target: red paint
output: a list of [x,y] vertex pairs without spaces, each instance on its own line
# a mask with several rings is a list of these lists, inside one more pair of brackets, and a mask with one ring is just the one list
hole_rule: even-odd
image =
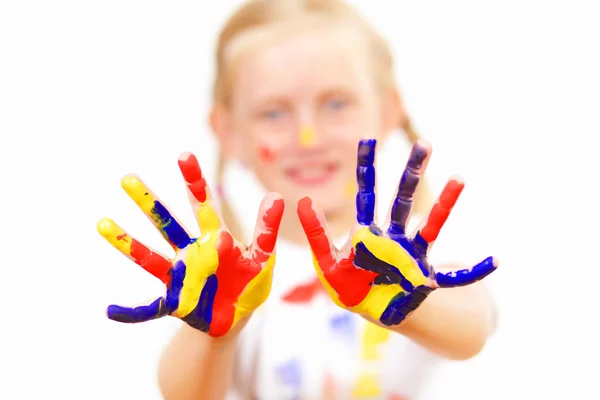
[[262,161],[266,163],[270,163],[274,162],[277,156],[276,153],[265,146],[260,146],[258,149],[258,153],[259,157]]
[[339,301],[347,307],[351,307],[357,305],[366,297],[377,274],[374,272],[356,268],[353,263],[354,255],[353,251],[347,258],[336,261],[334,254],[332,252],[332,247],[323,227],[312,207],[312,201],[308,196],[299,201],[297,212],[311,248],[323,273],[324,277],[338,295]]
[[460,195],[464,187],[464,182],[455,180],[451,180],[445,186],[438,200],[431,210],[426,223],[420,233],[424,240],[429,243],[435,241]]
[[260,249],[267,253],[271,253],[274,249],[276,242],[280,223],[283,215],[284,207],[284,199],[276,199],[269,209],[268,208],[262,218],[265,232],[260,234],[257,238],[257,243]]
[[276,243],[278,232],[284,209],[284,203],[283,199],[278,199],[273,202],[270,208],[266,210],[262,218],[264,232],[258,235],[256,240],[257,248],[254,249],[253,261],[259,264],[266,262],[273,251]]
[[231,234],[224,231],[220,233],[220,239],[217,246],[219,261],[216,273],[218,284],[218,289],[215,296],[213,307],[213,316],[210,328],[210,335],[217,337],[226,334],[232,326],[235,312],[235,305],[240,295],[244,290],[249,282],[256,277],[261,270],[261,266],[249,259],[243,256],[239,247],[235,246]]
[[318,278],[315,279],[305,284],[297,286],[284,295],[282,298],[283,301],[291,303],[309,303],[317,294],[321,293],[326,292],[322,284]]
[[131,251],[130,249],[131,256],[137,264],[166,284],[168,284],[170,279],[169,272],[171,268],[171,262],[159,254],[155,253],[135,239],[131,238]]
[[409,400],[409,398],[403,395],[399,394],[397,394],[393,393],[393,394],[388,395],[387,400]]
[[183,176],[188,185],[189,190],[198,201],[202,203],[206,202],[206,181],[203,176],[202,172],[196,157],[191,153],[186,160],[179,159],[178,163]]

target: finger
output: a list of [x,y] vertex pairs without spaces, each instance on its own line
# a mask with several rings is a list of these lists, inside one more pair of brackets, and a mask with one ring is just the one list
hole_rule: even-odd
[[493,257],[488,257],[488,258],[476,265],[470,269],[466,269],[444,273],[440,272],[436,273],[436,281],[439,287],[444,288],[463,286],[471,284],[484,278],[495,270],[498,266],[498,261]]
[[181,172],[185,180],[191,205],[199,225],[203,232],[217,231],[223,225],[221,216],[215,203],[196,157],[191,153],[187,152],[180,155],[178,162]]
[[426,141],[418,141],[413,145],[410,156],[400,181],[397,193],[392,205],[390,216],[390,225],[387,231],[392,234],[404,234],[407,221],[411,211],[413,203],[413,197],[420,180],[426,168],[431,152],[431,147]]
[[375,205],[376,200],[374,191],[375,183],[375,169],[374,165],[376,140],[372,139],[359,141],[357,156],[357,166],[356,170],[358,189],[356,197],[357,221],[363,225],[371,225],[374,219]]
[[314,206],[310,197],[304,197],[298,202],[297,211],[298,216],[315,258],[322,272],[326,274],[332,270],[336,263],[337,251],[332,241],[328,231],[324,215],[322,211]]
[[277,239],[278,232],[282,218],[284,209],[284,201],[281,195],[277,193],[269,193],[263,200],[260,206],[254,232],[254,238],[250,248],[250,253],[253,259],[258,263],[262,263],[266,261],[274,251]]
[[151,304],[132,308],[130,307],[124,307],[116,305],[110,305],[107,310],[107,315],[109,319],[120,322],[127,323],[135,323],[144,322],[166,316],[169,312],[167,307],[163,298],[161,297],[152,302]]
[[159,253],[152,250],[136,240],[119,227],[115,222],[108,218],[104,218],[98,222],[97,227],[98,232],[114,247],[127,257],[163,282],[167,284],[169,271],[171,268],[171,262],[164,256]]
[[449,216],[452,209],[456,203],[464,187],[464,181],[459,177],[453,177],[448,181],[430,212],[421,229],[419,229],[417,234],[427,243],[429,248],[433,245],[446,221]]
[[182,226],[162,203],[136,175],[128,175],[123,178],[121,183],[123,188],[134,202],[137,204],[144,213],[152,222],[174,249],[183,249],[192,242],[191,238]]

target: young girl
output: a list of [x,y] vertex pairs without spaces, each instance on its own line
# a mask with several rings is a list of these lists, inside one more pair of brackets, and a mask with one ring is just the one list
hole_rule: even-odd
[[[462,270],[462,266],[430,267],[425,257],[463,186],[459,178],[451,179],[434,207],[422,182],[418,185],[432,150],[412,129],[393,79],[392,58],[387,44],[350,6],[339,0],[257,0],[244,4],[227,23],[219,36],[211,125],[221,144],[217,192],[221,202],[217,208],[194,156],[184,153],[178,161],[203,235],[193,240],[137,177],[128,176],[122,185],[175,248],[177,256],[169,260],[132,239],[110,220],[100,221],[99,230],[113,245],[167,284],[167,295],[146,306],[131,308],[109,306],[108,317],[121,322],[139,322],[169,314],[186,321],[165,351],[160,365],[159,384],[166,399],[222,399],[226,397],[272,399],[345,399],[354,398],[417,399],[440,357],[463,360],[477,354],[494,328],[494,310],[482,284],[473,282],[490,273],[497,265],[491,257],[470,271],[443,274],[441,269]],[[374,141],[366,138],[382,139],[399,126],[413,145],[408,164],[386,224],[374,225]],[[236,159],[253,172],[268,193],[261,206],[252,244],[248,248],[236,242],[245,236],[228,200],[244,194],[221,189],[226,159]],[[404,231],[424,220],[414,241],[404,236]],[[277,237],[277,262],[273,253]]]

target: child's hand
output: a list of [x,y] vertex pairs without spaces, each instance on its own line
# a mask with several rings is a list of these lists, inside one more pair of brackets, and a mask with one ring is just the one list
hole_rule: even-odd
[[374,164],[376,140],[364,140],[359,143],[357,172],[358,190],[356,199],[357,213],[357,224],[343,250],[336,249],[327,230],[324,214],[313,206],[310,198],[306,197],[298,202],[298,214],[313,253],[314,264],[320,279],[337,305],[387,326],[399,325],[408,314],[417,308],[434,289],[468,285],[483,278],[495,270],[497,263],[491,256],[469,270],[444,273],[436,272],[427,260],[427,254],[465,185],[459,178],[450,179],[427,218],[414,235],[407,236],[405,229],[411,209],[413,196],[430,154],[430,147],[421,142],[414,145],[391,210],[389,227],[385,232],[374,223],[375,205],[375,171]]
[[224,224],[194,155],[187,153],[179,157],[179,166],[187,185],[189,198],[202,233],[199,238],[192,238],[170,213],[163,204],[137,177],[129,175],[122,179],[122,186],[175,250],[175,258],[170,259],[148,248],[127,234],[110,219],[103,219],[98,224],[98,230],[116,249],[166,284],[166,294],[149,304],[133,308],[110,305],[106,313],[111,320],[128,323],[143,322],[169,315],[180,318],[193,327],[216,337],[224,335],[267,299],[270,290],[275,256],[273,252],[284,207],[283,199],[277,194],[267,194],[261,205],[252,244],[248,249],[234,239]]

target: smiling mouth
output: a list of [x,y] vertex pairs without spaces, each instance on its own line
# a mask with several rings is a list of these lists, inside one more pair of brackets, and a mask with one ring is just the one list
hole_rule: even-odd
[[300,167],[296,167],[290,168],[285,171],[286,176],[293,182],[296,184],[306,186],[311,186],[320,185],[330,180],[335,174],[339,168],[339,163],[324,163],[326,164],[311,165],[307,165]]

